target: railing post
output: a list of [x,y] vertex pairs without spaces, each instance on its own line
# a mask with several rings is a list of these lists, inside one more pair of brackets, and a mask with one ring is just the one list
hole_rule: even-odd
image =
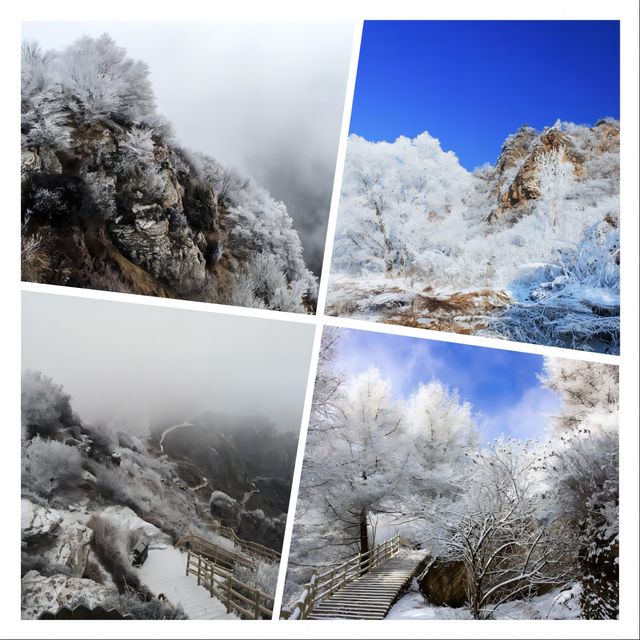
[[198,555],[198,567],[197,572],[198,570],[197,577],[197,582],[198,586],[200,585],[201,577],[201,557],[202,556]]
[[192,552],[188,551],[187,558],[186,572],[186,576],[190,575],[189,574],[191,558],[191,553]]
[[258,620],[260,616],[260,594],[258,589],[256,589],[255,592],[255,615],[254,620]]
[[227,612],[228,614],[231,610],[231,580],[230,575],[227,575],[227,584],[226,605]]

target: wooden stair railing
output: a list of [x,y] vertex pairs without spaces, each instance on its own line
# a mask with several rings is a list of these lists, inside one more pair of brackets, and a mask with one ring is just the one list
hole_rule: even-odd
[[224,604],[228,612],[234,612],[246,619],[271,619],[273,614],[274,597],[257,588],[240,581],[227,570],[204,556],[189,550],[187,556],[186,575],[192,575],[196,576],[198,584],[208,590],[211,596],[216,598]]
[[369,571],[397,554],[400,550],[400,536],[399,531],[395,536],[376,546],[364,554],[360,553],[332,568],[321,573],[314,572],[310,580],[304,587],[302,594],[290,608],[283,608],[280,617],[284,619],[294,620],[307,618],[315,606],[320,602],[333,594],[349,582],[363,575]]
[[281,559],[281,554],[261,544],[245,540],[237,536],[237,535],[233,529],[220,525],[217,529],[220,533],[234,542],[242,549],[253,555],[256,555],[269,562],[279,563]]
[[236,565],[252,569],[256,567],[253,559],[245,555],[232,550],[227,549],[193,533],[189,533],[181,537],[174,545],[176,547],[187,545],[190,552],[206,558],[215,564],[229,570]]

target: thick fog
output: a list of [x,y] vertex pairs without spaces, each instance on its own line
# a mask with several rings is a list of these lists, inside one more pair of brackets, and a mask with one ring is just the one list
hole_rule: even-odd
[[261,414],[272,420],[283,430],[299,429],[305,393],[314,328],[308,324],[248,318],[133,304],[24,292],[22,302],[22,368],[39,370],[51,377],[72,396],[72,406],[82,419],[146,434],[151,423],[175,419],[179,423],[206,408],[234,415]]
[[64,47],[82,35],[97,36],[106,32],[132,56],[148,63],[160,113],[173,123],[178,140],[191,149],[206,152],[224,164],[236,166],[286,203],[302,241],[308,266],[318,275],[321,267],[352,43],[353,25],[341,23],[222,23],[117,22],[31,22],[23,24],[23,38],[38,40],[44,49]]

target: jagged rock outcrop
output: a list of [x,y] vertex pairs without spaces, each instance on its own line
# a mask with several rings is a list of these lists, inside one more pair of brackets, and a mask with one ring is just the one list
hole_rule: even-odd
[[[498,205],[487,218],[487,222],[495,222],[503,218],[507,213],[522,212],[529,201],[539,198],[540,194],[538,180],[538,164],[541,156],[553,150],[562,150],[562,162],[570,162],[573,166],[574,175],[579,178],[584,175],[584,159],[576,150],[569,136],[557,128],[551,128],[542,133],[535,145],[529,129],[519,131],[519,135],[514,136],[512,141],[506,144],[496,166]],[[506,190],[501,189],[501,178],[504,182],[505,171],[517,165],[517,161],[522,157],[526,157]]]
[[499,157],[493,172],[493,176],[495,183],[492,192],[494,198],[498,199],[503,190],[505,184],[508,180],[513,178],[513,172],[517,170],[522,163],[529,155],[537,139],[538,135],[534,128],[524,125],[513,135],[508,137],[504,143]]

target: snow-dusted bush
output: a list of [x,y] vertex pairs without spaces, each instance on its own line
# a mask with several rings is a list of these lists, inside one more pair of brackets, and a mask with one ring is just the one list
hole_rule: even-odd
[[36,435],[23,446],[22,457],[22,481],[23,491],[29,491],[48,498],[68,490],[76,489],[82,478],[83,468],[82,469],[83,458],[76,446],[71,446],[52,440],[45,440]]
[[175,606],[166,600],[160,600],[157,598],[142,598],[134,589],[125,589],[122,593],[106,598],[102,606],[107,609],[114,608],[124,615],[129,614],[133,618],[137,620],[186,620],[188,617],[181,606]]
[[304,311],[303,300],[309,289],[309,284],[303,280],[296,280],[289,283],[286,276],[286,266],[278,256],[271,253],[260,252],[255,255],[249,264],[248,277],[252,292],[258,299],[263,301],[267,308],[281,311],[300,312]]
[[55,54],[43,52],[36,42],[23,42],[22,49],[21,82],[22,90],[21,123],[22,143],[23,147],[35,147],[44,146],[54,149],[65,148],[71,143],[71,129],[65,109],[65,102],[63,89],[54,79]]
[[115,200],[116,192],[116,181],[114,176],[110,176],[103,170],[99,170],[94,172],[87,172],[85,176],[85,183],[92,200],[96,207],[96,212],[102,217],[106,219],[112,218],[116,212],[116,204]]
[[246,584],[255,587],[268,594],[274,595],[276,590],[279,570],[279,564],[269,563],[262,561],[257,561],[254,567],[250,568],[238,565],[234,569],[234,573],[235,577]]
[[55,74],[67,93],[67,108],[84,122],[91,122],[105,118],[120,119],[129,122],[138,122],[154,113],[155,108],[152,88],[147,64],[127,57],[124,48],[117,46],[109,36],[105,34],[97,38],[82,37],[56,55]]
[[425,133],[412,140],[401,136],[393,143],[372,143],[352,134],[349,139],[334,251],[334,266],[353,274],[365,270],[382,272],[391,275],[401,273],[415,264],[420,267],[420,256],[431,244],[429,220],[439,220],[460,211],[464,197],[472,185],[471,176],[459,165],[455,154],[442,152],[438,141]]
[[129,533],[118,526],[113,522],[102,516],[95,514],[88,520],[87,525],[93,532],[92,547],[98,559],[111,576],[120,593],[125,593],[130,589],[139,590],[141,586],[140,580],[133,570],[129,557]]
[[568,245],[557,251],[554,261],[535,268],[512,282],[511,289],[516,295],[516,302],[492,323],[492,328],[510,339],[526,342],[618,353],[620,336],[620,299],[619,232],[603,222],[587,229],[581,241],[575,245]]
[[22,375],[21,398],[21,407],[22,429],[23,438],[31,438],[36,435],[55,438],[61,429],[72,426],[78,422],[72,411],[69,395],[64,392],[62,386],[55,384],[53,380],[39,371],[25,370]]

